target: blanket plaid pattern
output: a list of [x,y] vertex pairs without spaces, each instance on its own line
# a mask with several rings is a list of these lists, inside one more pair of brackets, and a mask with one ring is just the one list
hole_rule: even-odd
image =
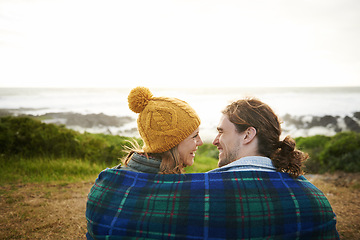
[[189,174],[177,175],[162,175],[141,173],[112,169],[105,169],[98,177],[88,196],[86,215],[88,223],[87,239],[340,239],[336,230],[336,218],[330,205],[323,193],[303,177],[292,179],[287,173],[252,171]]

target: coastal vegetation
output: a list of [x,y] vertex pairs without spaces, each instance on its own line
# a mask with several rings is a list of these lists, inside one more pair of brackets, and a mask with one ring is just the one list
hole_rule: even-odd
[[305,163],[305,171],[309,173],[320,173],[340,171],[347,172],[360,172],[360,133],[352,132],[341,132],[331,137],[319,135],[308,137],[302,137],[296,138],[297,147],[303,151],[308,153],[310,157]]
[[0,119],[0,162],[2,166],[0,173],[2,176],[0,183],[22,182],[45,182],[62,180],[69,181],[74,181],[81,180],[96,176],[101,170],[119,163],[119,158],[125,157],[124,146],[130,146],[129,138],[117,136],[101,134],[80,133],[66,128],[52,124],[46,124],[34,119],[26,117],[4,117]]
[[[129,141],[133,139],[126,137],[102,134],[81,133],[67,128],[63,125],[45,124],[38,120],[27,117],[2,117],[0,121],[0,161],[2,166],[0,173],[2,177],[0,183],[19,181],[24,182],[45,182],[61,180],[71,181],[82,180],[96,175],[103,169],[117,165],[126,154],[124,147],[131,145]],[[355,132],[341,132],[331,137],[319,135],[308,137],[302,137],[296,138],[297,148],[308,153],[311,157],[305,164],[305,172],[310,173],[320,173],[340,171],[347,172],[360,172],[360,134]],[[187,173],[204,172],[217,167],[218,152],[216,147],[211,144],[206,143],[198,149],[194,165],[187,168]],[[141,140],[135,139],[140,144]]]

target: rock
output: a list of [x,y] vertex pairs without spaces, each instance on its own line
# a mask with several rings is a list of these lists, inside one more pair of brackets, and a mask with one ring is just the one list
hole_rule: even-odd
[[355,118],[359,120],[360,120],[360,112],[356,112],[353,114],[354,118]]
[[118,127],[135,120],[130,117],[122,117],[112,116],[106,115],[102,113],[96,114],[87,114],[85,115],[77,113],[67,112],[63,112],[65,113],[48,113],[42,116],[46,118],[59,119],[64,119],[65,121],[64,125],[71,126],[78,126],[84,128],[90,128],[99,126],[112,127],[110,126],[117,127]]
[[348,116],[347,115],[344,119],[345,123],[347,127],[350,131],[360,132],[360,127],[358,123],[354,120]]
[[312,121],[308,126],[309,128],[318,126],[327,127],[335,127],[337,124],[337,117],[332,116],[328,115],[321,117],[314,117]]
[[282,117],[282,121],[289,125],[293,125],[297,128],[299,128],[303,127],[304,123],[302,118],[298,118],[294,117],[289,114],[287,114]]

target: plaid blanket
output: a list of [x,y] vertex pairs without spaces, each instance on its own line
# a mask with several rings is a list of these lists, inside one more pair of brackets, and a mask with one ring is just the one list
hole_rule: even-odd
[[163,175],[139,173],[113,169],[105,169],[98,177],[88,196],[86,215],[88,223],[87,239],[339,239],[336,229],[336,218],[328,201],[322,192],[303,177],[294,180],[285,173],[253,171],[239,172],[206,173],[175,175]]

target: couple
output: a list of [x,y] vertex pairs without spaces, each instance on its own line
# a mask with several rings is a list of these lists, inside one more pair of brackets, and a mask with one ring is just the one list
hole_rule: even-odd
[[289,136],[280,142],[281,129],[279,120],[270,107],[257,99],[246,99],[233,102],[225,108],[217,128],[218,133],[213,142],[219,150],[218,168],[207,173],[183,174],[185,167],[193,164],[196,150],[203,143],[199,134],[200,119],[194,110],[185,102],[179,99],[164,97],[154,97],[148,88],[136,87],[130,93],[128,99],[130,109],[138,114],[138,130],[144,143],[143,149],[132,149],[124,161],[124,165],[102,171],[88,195],[86,214],[88,225],[87,239],[340,239],[336,230],[336,218],[329,203],[323,193],[302,176],[302,163],[308,156],[295,148],[295,142]]

